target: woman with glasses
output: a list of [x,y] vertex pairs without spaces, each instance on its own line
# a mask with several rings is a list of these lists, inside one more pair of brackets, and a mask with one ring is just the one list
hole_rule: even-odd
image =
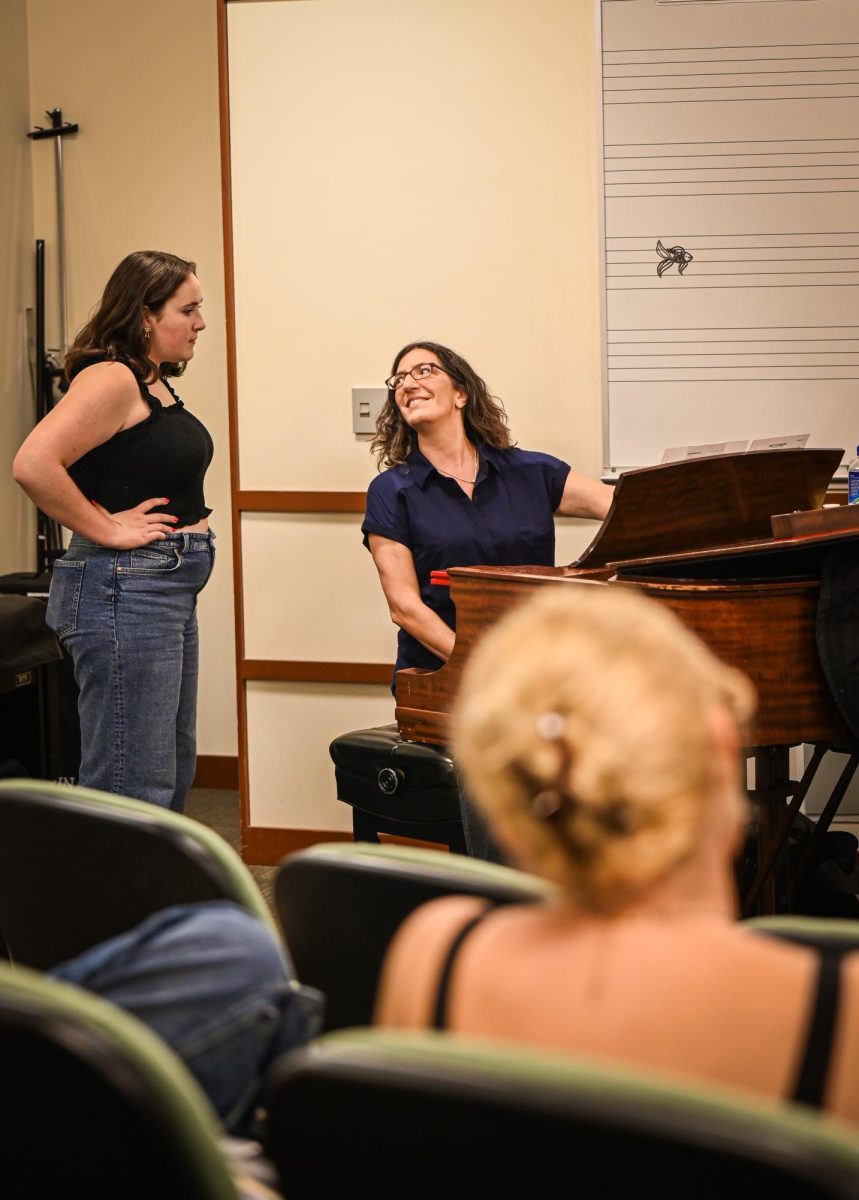
[[770,938],[738,920],[734,859],[744,844],[749,816],[741,749],[756,702],[748,679],[722,663],[665,607],[635,591],[572,582],[539,590],[489,630],[466,662],[452,718],[452,750],[472,795],[516,865],[556,884],[556,900],[490,909],[483,900],[454,895],[424,905],[407,919],[394,939],[383,972],[376,1017],[384,1025],[435,1028],[604,1058],[726,1084],[769,1098],[799,1100],[859,1124],[859,954],[854,937],[835,940],[822,952]]
[[371,481],[362,531],[375,562],[394,623],[399,627],[396,671],[405,667],[440,668],[450,655],[454,646],[455,611],[447,588],[431,585],[429,572],[454,566],[535,564],[554,565],[554,514],[604,519],[611,501],[612,488],[577,473],[555,456],[514,448],[503,407],[466,360],[448,348],[431,342],[410,343],[397,354],[387,386],[388,394],[371,447],[384,471]]
[[[450,657],[455,641],[455,611],[448,588],[432,584],[430,572],[454,566],[529,564],[555,566],[554,514],[603,520],[608,510],[613,489],[572,470],[568,464],[548,454],[523,450],[513,445],[503,407],[466,360],[447,347],[431,342],[414,342],[401,349],[394,359],[388,394],[371,448],[384,470],[370,483],[362,532],[375,563],[394,624],[399,628],[395,672],[408,666],[437,670]],[[498,857],[494,847],[485,843],[466,801],[463,812],[467,845],[477,857]]]

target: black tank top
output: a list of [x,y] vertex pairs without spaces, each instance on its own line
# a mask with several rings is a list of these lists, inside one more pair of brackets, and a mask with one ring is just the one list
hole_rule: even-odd
[[[786,1099],[818,1108],[823,1107],[832,1051],[840,990],[841,962],[844,955],[857,949],[855,942],[832,943],[822,948],[811,943],[804,943],[818,952],[819,968],[803,1050],[800,1058],[794,1084]],[[449,994],[454,967],[464,941],[497,905],[490,903],[480,913],[466,921],[453,938],[442,965],[434,1006],[432,1027],[438,1030],[449,1028]]]
[[[155,507],[152,511],[171,513],[177,517],[176,528],[195,524],[212,512],[205,504],[203,485],[205,474],[213,456],[213,442],[205,426],[187,410],[167,380],[163,380],[176,403],[164,407],[135,373],[139,391],[151,410],[149,417],[127,429],[123,430],[90,451],[69,467],[69,475],[88,499],[96,501],[110,512],[124,511],[156,496],[169,497],[169,504]],[[88,360],[75,374],[107,358]]]

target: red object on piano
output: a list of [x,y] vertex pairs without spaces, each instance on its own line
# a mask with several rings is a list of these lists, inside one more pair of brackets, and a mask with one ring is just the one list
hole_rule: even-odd
[[447,570],[434,570],[430,572],[430,584],[433,585],[450,587],[450,577]]

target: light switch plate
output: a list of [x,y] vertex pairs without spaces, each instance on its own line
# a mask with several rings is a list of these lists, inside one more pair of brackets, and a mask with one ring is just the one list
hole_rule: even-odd
[[387,400],[387,390],[383,387],[368,388],[364,387],[352,388],[352,404],[353,432],[357,434],[375,434],[377,418]]

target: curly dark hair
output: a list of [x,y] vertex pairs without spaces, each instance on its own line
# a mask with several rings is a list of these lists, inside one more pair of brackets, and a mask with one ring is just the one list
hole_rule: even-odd
[[[507,416],[500,400],[491,394],[486,384],[465,359],[446,346],[430,341],[416,341],[405,346],[396,354],[390,374],[395,374],[404,356],[412,350],[421,349],[434,354],[453,381],[466,395],[467,400],[463,412],[466,436],[475,445],[486,444],[499,449],[508,449],[513,443],[509,430]],[[417,443],[417,435],[405,422],[395,400],[395,393],[389,388],[387,399],[377,420],[376,432],[370,444],[371,453],[376,454],[378,468],[394,466],[404,462]]]
[[[125,362],[146,383],[152,383],[158,376],[159,372],[147,355],[147,341],[144,336],[144,307],[157,316],[166,302],[190,275],[196,273],[196,263],[182,259],[172,254],[158,251],[135,251],[124,258],[115,269],[107,283],[96,312],[78,334],[67,354],[64,366],[67,380],[71,380],[90,358],[107,356]],[[166,362],[160,365],[160,376],[177,376],[182,374],[186,364]]]

